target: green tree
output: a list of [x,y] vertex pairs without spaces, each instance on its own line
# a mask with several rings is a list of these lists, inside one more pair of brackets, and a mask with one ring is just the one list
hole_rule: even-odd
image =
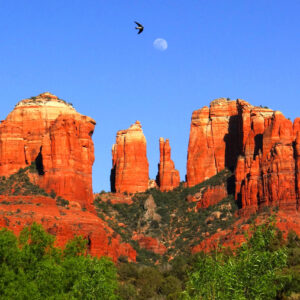
[[45,232],[41,225],[34,224],[30,227],[24,228],[18,240],[13,233],[5,229],[0,230],[0,298],[5,299],[95,299],[113,300],[117,298],[116,294],[117,284],[117,277],[115,265],[110,259],[103,257],[99,259],[84,255],[86,252],[86,241],[81,237],[76,237],[67,244],[64,251],[58,248],[54,247],[54,236]]
[[216,251],[209,255],[199,256],[199,260],[197,261],[195,271],[190,274],[186,290],[182,296],[186,299],[275,299],[277,292],[281,290],[290,278],[279,273],[287,264],[287,249],[283,247],[276,249],[270,249],[270,245],[274,245],[274,239],[277,239],[277,231],[272,221],[260,226],[255,227],[251,238],[238,249],[235,255],[231,256],[226,255],[223,251]]
[[143,299],[148,299],[155,296],[159,290],[160,287],[163,280],[163,278],[159,271],[156,268],[152,267],[146,267],[141,270],[140,271],[138,275],[137,284],[136,284],[139,290],[139,296]]

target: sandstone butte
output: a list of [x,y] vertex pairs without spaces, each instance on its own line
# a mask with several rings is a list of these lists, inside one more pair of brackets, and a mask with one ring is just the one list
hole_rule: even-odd
[[127,243],[122,243],[121,237],[107,225],[107,223],[92,213],[87,211],[83,211],[79,203],[71,201],[68,209],[60,206],[57,206],[55,200],[49,197],[37,196],[21,196],[0,196],[0,228],[5,227],[12,230],[17,236],[26,225],[30,225],[34,222],[41,224],[47,232],[56,236],[56,246],[64,247],[66,243],[76,235],[81,235],[88,241],[87,248],[89,254],[99,257],[104,255],[110,257],[116,262],[120,256],[127,256],[129,261],[136,261],[136,251]]
[[174,163],[171,159],[171,149],[168,138],[165,142],[163,138],[160,138],[159,140],[160,158],[160,162],[158,166],[159,170],[158,171],[157,179],[158,185],[161,191],[168,191],[173,189],[178,186],[179,186],[180,182],[180,178],[179,171],[175,169],[175,167]]
[[277,206],[281,209],[288,210],[299,210],[300,174],[300,118],[295,119],[294,124],[283,116],[281,112],[261,107],[255,107],[242,100],[228,101],[224,97],[211,102],[210,107],[204,107],[193,112],[190,133],[187,167],[187,186],[193,186],[216,174],[226,167],[235,171],[235,198],[247,214],[265,206]]
[[92,167],[94,160],[94,148],[92,138],[95,122],[92,118],[80,114],[69,104],[50,93],[44,93],[34,97],[20,101],[14,109],[0,125],[0,176],[7,176],[16,172],[21,168],[27,167],[33,162],[35,162],[38,170],[38,175],[32,176],[32,180],[48,192],[54,190],[56,194],[70,201],[77,201],[83,206],[88,207],[93,202],[92,181]]
[[148,189],[149,171],[149,166],[146,151],[146,140],[142,130],[142,127],[139,121],[137,121],[126,130],[121,130],[117,132],[116,141],[112,148],[112,162],[113,166],[111,172],[111,188],[112,192],[126,192],[130,193],[143,192]]

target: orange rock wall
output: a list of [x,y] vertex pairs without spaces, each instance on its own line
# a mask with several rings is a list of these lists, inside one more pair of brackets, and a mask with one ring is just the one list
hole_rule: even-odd
[[116,142],[112,148],[112,160],[113,166],[111,172],[111,190],[114,192],[126,192],[131,193],[142,192],[148,189],[149,171],[149,166],[146,151],[146,141],[140,122],[137,121],[127,129],[118,131],[116,138]]
[[[261,137],[261,147],[257,153],[253,153],[253,149],[249,149],[245,156],[239,158],[236,171],[236,199],[241,202],[243,208],[248,208],[253,212],[263,206],[277,206],[281,209],[288,210],[295,210],[299,208],[299,185],[298,166],[299,156],[297,136],[299,131],[294,130],[292,122],[284,117],[280,112],[276,111],[268,121],[268,125],[262,133],[258,133]],[[257,136],[253,131],[249,136],[256,138]],[[249,148],[250,142],[245,144],[245,149]]]
[[56,236],[56,245],[62,247],[71,239],[76,235],[82,235],[88,242],[88,253],[94,256],[100,257],[104,255],[110,257],[115,261],[121,256],[127,256],[129,261],[136,261],[136,251],[127,243],[122,243],[121,237],[108,226],[107,223],[92,213],[87,211],[82,211],[80,204],[77,202],[70,202],[69,209],[63,207],[57,206],[55,201],[51,198],[39,196],[0,196],[0,228],[5,227],[11,230],[18,235],[23,228],[30,225],[34,222],[41,224],[46,231]]
[[92,167],[94,160],[94,149],[93,142],[91,137],[93,133],[95,124],[94,120],[78,113],[73,107],[49,93],[45,93],[36,97],[36,99],[26,99],[19,102],[14,109],[0,125],[0,176],[7,176],[27,166],[36,161],[38,167],[39,175],[35,176],[35,182],[49,192],[53,189],[57,194],[68,200],[74,200],[79,202],[83,205],[88,206],[92,203],[93,199],[92,188]]
[[224,97],[211,102],[210,107],[205,106],[201,109],[194,111],[192,117],[188,150],[187,171],[187,186],[193,186],[215,175],[226,167],[234,167],[237,155],[240,151],[239,139],[238,138],[239,133],[238,129],[239,123],[237,101],[228,101]]
[[173,189],[178,186],[179,186],[180,182],[180,178],[179,171],[175,169],[175,167],[174,163],[171,159],[171,149],[168,138],[165,142],[163,138],[160,138],[159,142],[160,154],[160,159],[158,175],[157,177],[158,185],[161,191],[168,191]]
[[223,98],[212,101],[210,105],[194,112],[192,116],[188,153],[187,170],[187,186],[193,186],[216,174],[226,167],[235,171],[235,191],[236,199],[242,207],[249,211],[255,211],[263,206],[278,206],[282,209],[289,210],[299,209],[300,173],[300,161],[299,157],[300,151],[300,119],[295,120],[294,125],[279,112],[266,108],[253,106],[242,100],[230,101]]

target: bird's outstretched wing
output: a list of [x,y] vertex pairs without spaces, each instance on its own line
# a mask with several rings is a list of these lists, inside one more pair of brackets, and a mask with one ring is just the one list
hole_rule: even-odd
[[138,34],[140,34],[144,29],[143,25],[142,25],[139,23],[135,21],[135,22],[137,25],[136,29],[140,30],[139,31]]

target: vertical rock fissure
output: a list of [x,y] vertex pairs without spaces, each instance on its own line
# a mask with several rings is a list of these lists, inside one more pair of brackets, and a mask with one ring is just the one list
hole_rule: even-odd
[[44,171],[43,161],[42,152],[42,145],[40,148],[40,151],[38,155],[35,160],[36,166],[37,171],[39,175],[44,175],[45,172]]

